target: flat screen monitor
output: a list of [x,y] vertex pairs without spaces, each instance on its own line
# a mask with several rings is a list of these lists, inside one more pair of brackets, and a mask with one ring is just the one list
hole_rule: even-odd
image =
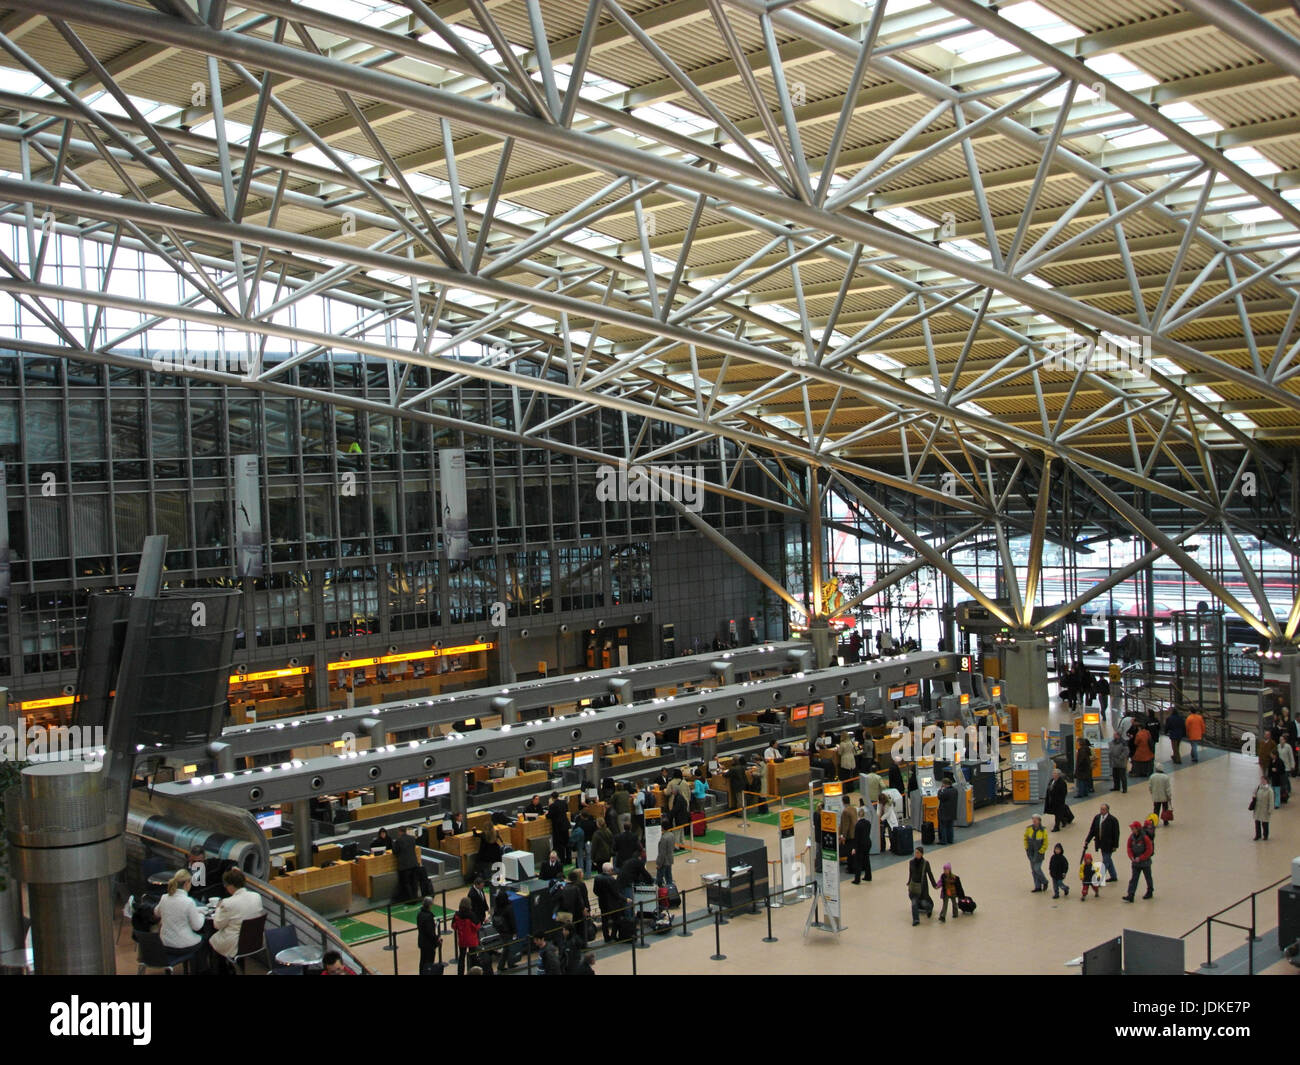
[[401,788],[401,801],[406,802],[417,801],[424,798],[426,790],[424,782],[405,782]]
[[275,829],[281,827],[282,823],[282,816],[279,809],[269,809],[267,810],[259,811],[254,814],[256,820],[260,828],[265,831]]
[[699,728],[683,728],[679,730],[678,742],[685,744],[696,742],[699,738]]
[[450,794],[450,776],[430,779],[427,786],[427,795],[431,798],[442,796],[446,796]]
[[552,771],[571,767],[573,763],[573,758],[572,754],[562,754],[560,755],[552,755],[550,759],[550,767]]
[[904,696],[904,689],[901,685],[896,687],[889,687],[888,694],[890,700],[896,702],[901,701]]
[[907,698],[915,698],[919,697],[920,686],[918,682],[911,682],[906,685],[904,691],[904,696]]
[[593,763],[594,759],[594,748],[575,752],[573,760],[574,767],[589,765]]

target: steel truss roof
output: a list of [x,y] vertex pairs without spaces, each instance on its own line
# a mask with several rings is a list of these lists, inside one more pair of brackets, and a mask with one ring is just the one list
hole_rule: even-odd
[[[682,426],[675,443],[634,446],[619,462],[668,461],[693,442],[721,436],[781,481],[786,513],[805,511],[812,492],[788,473],[806,466],[925,554],[932,551],[892,507],[909,495],[966,528],[1051,538],[1053,481],[1066,471],[1097,521],[1134,529],[1270,635],[1294,637],[1300,609],[1284,622],[1235,601],[1131,500],[1144,493],[1211,529],[1278,537],[1239,505],[1244,478],[1267,478],[1282,501],[1300,431],[1300,18],[1283,0],[1198,0],[1185,11],[1151,0],[1022,3],[694,0],[197,1],[40,0],[0,14],[0,61],[35,79],[31,91],[0,91],[0,214],[27,231],[27,258],[0,257],[0,286],[58,341],[14,340],[19,349],[132,366],[148,330],[189,323],[231,331],[258,353],[272,339],[297,355],[235,375],[188,367],[191,376],[457,426],[433,404],[450,381],[494,381],[570,401],[558,420],[473,430],[579,454],[546,436],[556,423],[601,406]],[[187,299],[158,301],[113,284],[112,251],[88,283],[70,284],[45,255],[56,233],[148,252],[183,277]],[[396,374],[388,403],[318,393],[282,379],[290,363],[350,351],[450,375],[423,390]],[[356,329],[335,333],[292,325],[283,312],[318,293],[349,301],[364,313]],[[1068,339],[1143,351],[1140,370],[1061,363]],[[135,329],[109,330],[103,308],[139,314]],[[382,333],[395,320],[414,326],[415,342],[398,345]],[[493,346],[469,360],[454,346],[472,338]]]

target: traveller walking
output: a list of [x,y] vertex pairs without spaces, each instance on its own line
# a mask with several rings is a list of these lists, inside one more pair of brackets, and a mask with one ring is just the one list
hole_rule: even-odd
[[1186,720],[1176,706],[1169,713],[1165,722],[1165,733],[1169,739],[1172,751],[1172,763],[1181,765],[1181,744],[1186,732]]
[[1089,844],[1095,841],[1101,854],[1108,882],[1117,881],[1118,876],[1113,863],[1112,854],[1120,845],[1120,824],[1110,811],[1110,805],[1103,803],[1098,814],[1094,817],[1088,834],[1084,841],[1083,846],[1086,851]]
[[1266,777],[1262,776],[1251,800],[1249,808],[1253,813],[1255,829],[1254,841],[1262,840],[1267,841],[1269,837],[1269,825],[1273,804],[1273,788]]
[[1204,716],[1195,707],[1187,716],[1185,720],[1185,734],[1190,746],[1192,764],[1198,763],[1199,745],[1204,740],[1205,730]]
[[1128,741],[1120,732],[1116,732],[1112,737],[1108,745],[1113,790],[1127,794],[1128,773],[1127,768],[1130,754]]
[[1085,737],[1080,737],[1076,747],[1075,761],[1076,797],[1080,799],[1088,797],[1092,792],[1092,745]]
[[933,909],[933,901],[929,893],[929,888],[938,886],[928,862],[924,857],[923,848],[917,847],[909,864],[908,894],[910,900],[913,926],[919,925],[919,913],[924,912],[928,918],[932,917]]
[[1099,899],[1103,880],[1103,875],[1101,865],[1094,862],[1092,853],[1084,853],[1080,868],[1080,878],[1082,882],[1080,901],[1086,901],[1090,886]]
[[1049,883],[1042,871],[1042,863],[1047,853],[1048,834],[1042,824],[1042,818],[1038,815],[1034,815],[1031,820],[1031,824],[1026,830],[1024,836],[1024,847],[1030,866],[1034,884],[1033,893],[1045,891]]
[[1127,851],[1131,864],[1131,875],[1124,901],[1132,903],[1139,880],[1144,876],[1147,886],[1147,892],[1143,895],[1143,899],[1150,899],[1154,893],[1151,869],[1154,852],[1154,842],[1144,831],[1142,822],[1134,821],[1131,825],[1131,834],[1127,841]]
[[1051,780],[1048,786],[1044,802],[1044,814],[1052,816],[1054,820],[1052,832],[1059,831],[1062,827],[1062,820],[1068,826],[1074,819],[1066,801],[1068,793],[1068,785],[1059,768],[1053,768]]
[[1068,897],[1069,887],[1065,880],[1069,870],[1069,864],[1062,845],[1059,843],[1054,846],[1052,855],[1049,861],[1049,874],[1051,878],[1054,899],[1059,898],[1061,891]]
[[944,924],[950,904],[954,921],[960,916],[959,901],[964,895],[960,879],[952,870],[951,864],[945,864],[939,880],[938,888],[942,902],[941,909],[940,922]]
[[[1153,804],[1153,813],[1163,821],[1171,820],[1172,814],[1172,778],[1165,773],[1163,765],[1155,762],[1152,775],[1149,779],[1149,788]],[[1164,814],[1167,809],[1171,812],[1169,818]]]

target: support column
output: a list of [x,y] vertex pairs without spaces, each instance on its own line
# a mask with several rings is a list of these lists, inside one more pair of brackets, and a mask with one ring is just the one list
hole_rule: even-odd
[[452,813],[468,814],[467,803],[467,789],[465,771],[457,769],[452,772],[450,783],[450,798]]
[[293,821],[293,835],[295,851],[295,867],[301,870],[314,864],[312,857],[312,827],[310,813],[310,800],[301,799],[290,803],[290,815]]
[[111,878],[125,865],[124,817],[110,805],[115,795],[104,770],[89,773],[81,762],[48,762],[24,768],[18,786],[8,800],[8,855],[12,874],[27,886],[36,972],[42,975],[116,975]]

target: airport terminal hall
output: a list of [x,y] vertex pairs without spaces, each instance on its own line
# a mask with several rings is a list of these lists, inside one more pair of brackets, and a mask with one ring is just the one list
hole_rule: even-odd
[[[198,976],[1136,976],[1076,1036],[1214,1038],[1261,1034],[1252,995],[1165,976],[1300,976],[1300,123],[1300,0],[0,0],[0,735],[0,974],[62,978],[15,985],[57,1037],[163,1046],[163,1000],[182,1040]],[[180,978],[90,983],[91,975]]]

